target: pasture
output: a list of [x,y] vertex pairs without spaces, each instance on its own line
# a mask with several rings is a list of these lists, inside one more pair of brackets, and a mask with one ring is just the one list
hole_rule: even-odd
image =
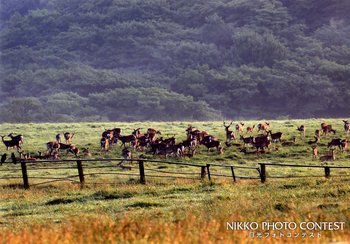
[[[24,241],[44,243],[51,242],[83,243],[105,242],[151,242],[201,242],[260,241],[249,237],[246,231],[234,232],[226,229],[226,222],[235,221],[345,221],[345,231],[322,231],[320,238],[306,240],[311,242],[338,241],[348,240],[350,235],[350,215],[348,203],[350,199],[350,169],[338,169],[331,173],[332,177],[328,179],[321,177],[306,178],[268,179],[264,185],[258,180],[247,180],[239,179],[234,185],[231,178],[213,177],[212,181],[195,179],[169,178],[147,178],[147,185],[138,185],[138,177],[113,175],[93,175],[86,179],[87,184],[81,189],[79,184],[64,182],[52,183],[34,186],[25,191],[21,186],[21,179],[0,181],[1,234],[0,238],[6,242],[19,243]],[[47,141],[55,141],[55,135],[66,131],[75,132],[73,142],[78,148],[89,147],[92,154],[90,158],[120,158],[122,149],[119,143],[106,152],[100,151],[100,138],[104,130],[120,126],[123,135],[130,134],[134,129],[139,128],[144,131],[151,127],[160,130],[164,138],[175,135],[178,143],[186,139],[185,130],[189,124],[221,139],[224,153],[219,155],[214,149],[209,152],[201,145],[192,158],[166,158],[152,156],[142,151],[132,151],[134,159],[142,155],[146,158],[193,163],[204,165],[211,163],[247,166],[257,166],[259,162],[285,163],[304,165],[329,165],[350,166],[350,153],[336,150],[336,160],[324,162],[313,158],[310,141],[314,141],[314,130],[319,129],[322,122],[328,122],[337,131],[335,135],[322,136],[318,145],[318,155],[325,155],[329,150],[326,144],[334,138],[346,139],[342,119],[311,119],[309,120],[289,120],[269,121],[273,132],[283,132],[283,141],[290,141],[296,136],[296,142],[289,146],[283,146],[280,142],[272,143],[269,150],[259,154],[246,154],[241,151],[242,146],[225,146],[225,133],[222,122],[192,122],[84,123],[0,124],[0,135],[12,133],[24,135],[23,152],[35,154],[39,151],[45,152]],[[323,170],[310,168],[292,168],[270,167],[267,175],[299,176],[324,175]],[[145,168],[174,172],[201,173],[196,169],[185,166],[159,164],[152,164],[152,168],[146,164]],[[70,169],[47,169],[43,172],[28,172],[32,175],[43,174],[50,176],[71,174]],[[1,166],[1,177],[14,175],[6,171],[18,166],[11,164]],[[302,139],[297,129],[302,123],[306,128],[306,136]],[[256,176],[256,172],[240,170],[236,174],[247,176]],[[75,158],[73,154],[61,153],[61,159]],[[246,126],[255,125],[262,121],[244,121]],[[282,240],[268,237],[265,242],[277,242]],[[0,147],[0,155],[7,151],[2,143]],[[98,172],[100,163],[94,163],[94,172]],[[286,241],[295,242],[295,239],[282,239]],[[248,146],[247,151],[255,151]],[[259,134],[255,129],[253,136]],[[222,169],[217,169],[219,175]],[[243,143],[237,139],[236,143]],[[39,180],[30,180],[34,183]]]

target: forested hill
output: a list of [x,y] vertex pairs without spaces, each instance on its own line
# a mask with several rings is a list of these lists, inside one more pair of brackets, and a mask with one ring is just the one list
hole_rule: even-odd
[[327,117],[350,117],[350,0],[124,0],[0,0],[0,37],[1,49],[0,86],[1,122],[123,120],[210,120],[226,118],[238,119]]

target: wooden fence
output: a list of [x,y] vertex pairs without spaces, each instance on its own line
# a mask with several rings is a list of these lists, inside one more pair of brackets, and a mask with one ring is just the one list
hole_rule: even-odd
[[[257,179],[264,183],[269,178],[285,178],[308,177],[324,177],[329,178],[331,175],[331,169],[350,169],[350,166],[332,166],[285,164],[261,163],[257,167],[251,166],[233,165],[209,163],[205,165],[192,163],[180,162],[172,162],[161,160],[135,159],[127,160],[118,158],[105,159],[79,159],[63,160],[19,161],[21,168],[15,168],[1,169],[0,173],[9,171],[16,172],[20,171],[22,175],[0,177],[0,180],[22,179],[24,188],[29,190],[30,184],[29,179],[49,180],[35,185],[58,181],[68,181],[78,183],[83,187],[86,183],[86,176],[105,175],[112,174],[133,177],[137,177],[139,183],[146,184],[146,178],[158,177],[192,179],[195,180],[204,180],[207,176],[209,181],[216,177],[230,178],[234,183],[239,179]],[[317,168],[324,168],[324,175],[311,176],[307,175],[300,176],[296,175],[288,176],[272,176],[267,173],[267,167],[287,167],[296,168],[300,167]],[[35,176],[28,172],[34,171],[51,170],[60,170],[58,169],[76,170],[77,174],[71,175],[66,175],[63,177],[54,177],[43,174]],[[120,172],[116,172],[117,167],[113,164],[105,165],[93,165],[93,163],[109,162],[111,163],[120,162],[123,161],[125,162],[130,161],[137,162],[136,167],[132,166],[125,166],[126,169],[134,168],[137,172],[130,173]],[[176,171],[163,170],[162,168],[152,168],[151,164],[159,166],[161,164],[176,165]],[[100,172],[84,173],[85,170],[102,169],[105,168],[112,168],[112,170],[107,172]],[[241,172],[249,171],[249,174],[237,175],[237,169]],[[69,166],[60,167],[59,164],[66,164],[69,163],[73,165]],[[185,167],[186,172],[181,172],[177,169]],[[225,169],[225,173],[218,172],[218,169]],[[50,166],[39,167],[44,164],[48,164]]]

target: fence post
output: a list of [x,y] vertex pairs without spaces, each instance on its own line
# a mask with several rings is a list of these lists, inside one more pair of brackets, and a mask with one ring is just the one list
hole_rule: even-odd
[[144,168],[144,162],[141,160],[138,161],[139,165],[140,178],[140,182],[141,184],[145,184],[146,182]]
[[201,166],[201,179],[204,180],[206,175],[206,166]]
[[236,179],[233,166],[231,166],[231,170],[234,183],[235,181],[236,183]]
[[208,176],[209,181],[211,181],[210,168],[210,164],[208,164],[206,165]]
[[77,166],[78,170],[79,178],[81,184],[81,188],[82,186],[83,188],[85,181],[83,170],[82,162],[81,160],[77,160]]
[[264,163],[260,163],[260,173],[261,183],[264,183],[266,180],[266,165]]
[[27,170],[26,163],[22,161],[21,163],[21,167],[23,180],[24,189],[29,189],[29,184]]
[[325,177],[328,178],[330,177],[330,167],[327,167],[326,165],[325,170]]

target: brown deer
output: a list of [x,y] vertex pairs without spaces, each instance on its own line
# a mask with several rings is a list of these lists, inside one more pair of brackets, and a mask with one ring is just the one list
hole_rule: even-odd
[[313,146],[312,149],[312,154],[313,158],[317,158],[318,157],[318,153],[317,146]]
[[146,135],[151,142],[154,141],[157,134],[161,135],[161,132],[153,128],[148,128],[147,133]]
[[225,122],[223,120],[223,126],[225,127],[226,137],[226,141],[229,142],[232,140],[235,140],[235,136],[233,131],[229,130],[229,127],[232,125],[233,121],[227,126]]
[[331,149],[330,152],[331,152],[330,156],[329,154],[322,156],[319,158],[321,162],[322,161],[334,161],[335,159],[335,149]]
[[19,134],[20,135],[13,136],[13,133],[11,133],[7,136],[9,137],[13,140],[15,141],[19,141],[19,144],[23,144],[23,139],[24,139],[23,135]]
[[253,133],[255,126],[254,124],[252,127],[247,127],[246,132],[247,133]]
[[240,134],[238,133],[243,132],[244,127],[244,123],[240,122],[241,123],[236,124],[236,126],[235,126],[237,134]]
[[346,134],[349,134],[350,130],[350,125],[348,120],[343,120],[344,124],[344,129]]
[[305,137],[305,131],[306,129],[304,125],[299,126],[301,127],[297,127],[297,129],[300,133],[301,138],[302,137]]
[[64,134],[65,141],[66,139],[66,144],[70,144],[74,135],[74,133],[66,132]]
[[336,130],[332,129],[332,125],[329,125],[325,123],[321,123],[321,125],[322,135],[326,135],[331,132],[334,134],[336,133]]
[[267,122],[263,123],[259,123],[257,126],[258,132],[262,131],[266,131],[270,128],[270,124]]
[[345,139],[341,141],[341,151],[344,152],[347,150],[348,146],[348,141],[349,140]]
[[7,149],[8,151],[10,147],[11,148],[15,148],[14,147],[18,150],[17,151],[22,148],[20,146],[20,141],[18,140],[12,140],[8,141],[6,140],[5,142],[4,137],[6,136],[0,136],[2,137],[2,141]]
[[316,129],[315,132],[315,138],[316,136],[319,140],[321,136],[321,131],[318,129]]

